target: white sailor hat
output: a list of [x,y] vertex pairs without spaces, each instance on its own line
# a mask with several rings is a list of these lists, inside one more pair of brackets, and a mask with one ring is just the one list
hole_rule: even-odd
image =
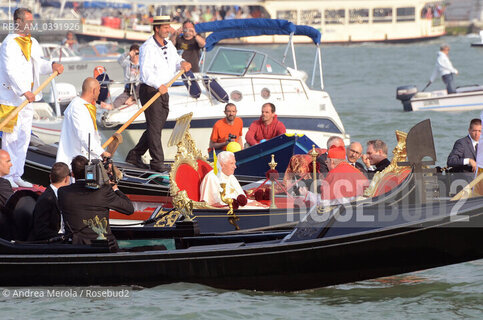
[[164,16],[157,16],[153,17],[153,20],[152,25],[154,26],[158,25],[169,24],[171,23],[171,19],[170,16],[166,15]]

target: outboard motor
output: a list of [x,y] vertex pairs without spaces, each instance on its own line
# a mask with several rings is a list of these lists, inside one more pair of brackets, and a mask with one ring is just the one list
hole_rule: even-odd
[[413,110],[411,104],[411,99],[418,91],[417,87],[414,85],[407,85],[405,86],[401,86],[397,88],[397,93],[396,98],[402,102],[403,104],[404,111],[411,111]]

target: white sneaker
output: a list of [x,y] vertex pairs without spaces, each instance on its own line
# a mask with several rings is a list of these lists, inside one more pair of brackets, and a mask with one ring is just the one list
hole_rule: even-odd
[[32,188],[33,186],[34,185],[29,182],[25,181],[20,178],[16,178],[15,180],[14,178],[14,184],[15,182],[18,186],[19,187]]
[[10,183],[12,188],[18,188],[19,186],[14,182],[12,177],[9,177],[5,179],[8,180]]

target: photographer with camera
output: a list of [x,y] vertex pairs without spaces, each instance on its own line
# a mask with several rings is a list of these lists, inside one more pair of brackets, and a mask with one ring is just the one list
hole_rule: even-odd
[[193,21],[187,20],[183,23],[182,27],[177,30],[173,28],[170,29],[171,34],[170,39],[173,44],[177,50],[183,50],[182,58],[186,61],[192,64],[191,72],[199,72],[200,50],[204,47],[206,42],[204,38],[196,32],[195,27]]
[[96,117],[96,109],[95,102],[98,98],[100,91],[100,83],[94,78],[89,77],[85,79],[83,83],[81,96],[74,98],[65,110],[64,116],[57,154],[56,162],[62,162],[69,164],[72,158],[78,155],[82,155],[87,158],[89,154],[89,136],[90,138],[90,156],[94,159],[101,159],[105,157],[109,158],[111,156],[109,152],[105,151],[102,146],[97,128]]
[[119,57],[118,62],[124,69],[124,80],[126,83],[124,92],[121,94],[114,100],[113,105],[114,108],[118,108],[124,104],[128,106],[132,105],[136,103],[136,98],[139,98],[139,92],[140,84],[139,86],[140,76],[139,53],[139,45],[135,44],[130,46],[129,52],[124,54]]
[[217,121],[214,126],[212,132],[210,140],[209,149],[210,153],[214,149],[218,154],[218,152],[227,150],[228,144],[232,142],[238,143],[240,145],[230,145],[233,146],[229,151],[235,152],[241,150],[243,144],[241,136],[242,136],[243,123],[242,118],[236,117],[237,111],[236,105],[232,103],[226,104],[224,114],[225,112],[226,117]]
[[[97,185],[97,189],[91,185],[92,181],[86,179],[86,171],[90,174],[90,165],[85,157],[78,155],[71,161],[72,173],[75,179],[75,183],[59,189],[58,192],[59,206],[61,210],[65,225],[66,234],[71,236],[72,240],[72,244],[89,244],[98,238],[98,234],[88,226],[87,220],[96,221],[96,217],[102,222],[106,223],[106,237],[111,251],[117,251],[118,248],[116,240],[109,226],[109,209],[128,215],[134,213],[134,208],[132,203],[127,196],[120,191],[114,182],[96,181]],[[105,163],[98,163],[105,168]],[[111,164],[107,163],[108,171]]]

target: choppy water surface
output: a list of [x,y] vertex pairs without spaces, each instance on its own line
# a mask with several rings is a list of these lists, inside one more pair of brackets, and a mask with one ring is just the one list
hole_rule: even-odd
[[[129,299],[41,298],[0,298],[2,302],[2,318],[38,318],[61,319],[76,317],[102,319],[122,318],[195,319],[372,319],[388,318],[393,319],[426,319],[483,318],[483,260],[471,262],[404,275],[293,293],[273,293],[246,291],[225,291],[198,285],[181,283],[134,291]],[[431,118],[439,165],[443,166],[455,140],[467,134],[468,122],[475,117],[479,117],[479,112],[446,113],[426,112],[403,112],[401,103],[395,99],[396,87],[401,85],[416,84],[421,91],[431,74],[440,44],[447,41],[451,46],[450,58],[461,74],[455,78],[457,85],[483,83],[483,49],[471,48],[469,44],[477,39],[465,37],[449,37],[429,42],[399,45],[379,44],[368,44],[324,47],[322,52],[326,91],[330,94],[346,128],[354,140],[364,143],[369,139],[380,138],[387,142],[391,151],[395,144],[394,130],[408,131],[412,125],[426,118]],[[299,67],[310,73],[313,59],[313,49],[310,45],[297,48]],[[283,52],[284,46],[261,46],[257,48],[279,57]],[[443,88],[442,82],[438,79],[429,89]]]

